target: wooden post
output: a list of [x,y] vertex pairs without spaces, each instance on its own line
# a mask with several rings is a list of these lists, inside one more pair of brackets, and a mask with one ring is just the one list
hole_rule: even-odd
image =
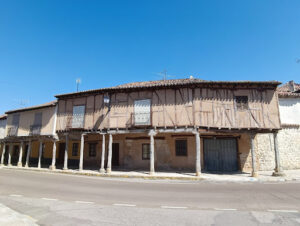
[[13,148],[13,144],[10,144],[9,146],[8,159],[8,166],[12,166],[11,163],[11,157]]
[[1,166],[4,166],[4,162],[5,152],[6,151],[5,148],[6,144],[4,143],[2,143],[3,147],[2,148],[1,163],[0,167]]
[[24,142],[22,141],[20,145],[19,156],[17,165],[18,167],[22,167],[22,162],[23,150]]
[[253,134],[250,135],[251,143],[251,148],[252,164],[252,177],[256,177],[258,176],[256,163],[256,157],[254,145],[254,141],[255,135]]
[[81,136],[80,151],[80,156],[79,167],[79,171],[82,171],[83,169],[83,159],[84,145],[84,135],[82,132]]
[[65,146],[64,161],[64,165],[63,170],[68,170],[68,140],[69,138],[67,133],[66,135],[65,142]]
[[194,133],[195,134],[196,146],[196,168],[195,166],[196,170],[196,176],[200,176],[201,174],[201,150],[200,135],[197,129]]
[[30,139],[27,150],[26,162],[25,167],[28,168],[29,167],[29,163],[31,151],[31,141]]
[[52,158],[52,162],[49,168],[52,170],[55,170],[56,168],[56,140],[54,140],[53,143]]
[[111,173],[111,169],[112,155],[112,143],[113,141],[112,134],[109,134],[109,139],[108,154],[108,159],[106,172],[109,174]]
[[150,130],[149,134],[150,138],[150,175],[154,175],[155,173],[155,155],[154,151],[155,153],[154,141],[154,137],[156,134],[157,133],[153,130]]
[[41,163],[42,153],[43,149],[42,151],[43,147],[43,143],[42,140],[40,140],[39,149],[38,164],[38,168],[41,168]]
[[105,173],[104,165],[105,159],[105,134],[103,134],[102,137],[102,146],[101,161],[101,166],[99,171],[101,172],[99,173]]
[[278,145],[278,141],[277,136],[278,132],[274,132],[276,133],[273,133],[274,140],[274,144],[275,158],[275,169],[273,173],[273,176],[285,176],[285,175],[281,168],[280,161],[280,157]]

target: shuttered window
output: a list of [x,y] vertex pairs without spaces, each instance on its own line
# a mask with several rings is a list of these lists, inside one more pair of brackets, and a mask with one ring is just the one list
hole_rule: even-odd
[[179,140],[175,140],[176,156],[187,156],[187,140],[185,139],[181,139]]
[[19,127],[19,123],[20,115],[18,114],[14,114],[13,117],[12,121],[12,125],[17,127],[18,125]]
[[84,105],[81,105],[77,106],[73,106],[73,113],[72,124],[72,128],[84,128],[84,121],[85,111],[85,107]]
[[142,160],[149,160],[150,158],[150,144],[142,144]]
[[138,100],[134,101],[134,121],[135,125],[150,125],[151,123],[151,100],[149,99],[145,99],[143,100]]
[[42,124],[42,112],[37,112],[39,113],[35,113],[34,120],[34,125],[37,126],[41,126]]

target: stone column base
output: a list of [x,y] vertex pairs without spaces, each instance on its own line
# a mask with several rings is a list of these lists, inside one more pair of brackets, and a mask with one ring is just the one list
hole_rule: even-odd
[[106,173],[110,174],[111,173],[111,169],[109,168],[107,168]]
[[155,172],[154,171],[150,171],[149,175],[152,176],[156,175],[155,174]]
[[17,165],[17,167],[22,167],[22,163],[20,162],[18,162]]
[[98,171],[101,173],[105,173],[106,172],[104,168],[103,170],[102,168]]
[[277,171],[273,172],[272,176],[278,177],[282,177],[286,176],[284,172],[275,172]]
[[6,166],[11,167],[12,167],[12,164],[9,164]]
[[3,167],[4,165],[5,164],[0,164],[0,167]]
[[63,170],[68,170],[68,168],[64,167]]
[[254,177],[258,177],[258,173],[256,172],[252,172],[252,175],[250,176]]
[[196,172],[196,176],[199,177],[201,176],[201,172]]
[[50,165],[49,168],[51,170],[56,170],[56,166],[54,165]]

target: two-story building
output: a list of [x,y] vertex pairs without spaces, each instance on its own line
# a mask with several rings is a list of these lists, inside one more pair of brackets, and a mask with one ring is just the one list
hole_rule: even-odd
[[28,167],[29,166],[36,166],[40,168],[43,165],[49,166],[52,160],[52,150],[55,149],[56,131],[55,132],[57,106],[55,101],[52,102],[36,106],[14,110],[6,112],[7,115],[5,131],[5,136],[2,140],[3,145],[2,148],[2,152],[1,165],[6,164],[9,166],[13,165],[21,167],[22,166]]
[[281,83],[274,81],[261,82],[239,81],[208,81],[192,78],[188,79],[180,79],[130,83],[114,87],[57,95],[58,105],[56,132],[59,138],[58,151],[59,161],[64,163],[64,169],[68,169],[71,165],[78,164],[79,170],[96,168],[103,172],[110,173],[112,169],[127,170],[149,170],[152,175],[156,170],[195,171],[196,175],[200,175],[202,169],[213,172],[252,171],[253,176],[257,175],[257,162],[255,137],[258,134],[271,132],[274,136],[276,163],[276,172],[280,172],[279,155],[277,144],[277,133],[280,128],[280,121],[276,88]]
[[[5,114],[1,115],[0,116],[0,152],[1,154],[3,149],[4,151],[5,147],[5,143],[4,140],[6,133],[6,123],[7,115]],[[3,156],[2,161],[3,161],[2,166],[4,162],[4,157],[8,157],[7,156]]]

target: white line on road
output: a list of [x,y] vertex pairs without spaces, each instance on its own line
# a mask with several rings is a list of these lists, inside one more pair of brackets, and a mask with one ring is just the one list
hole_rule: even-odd
[[214,208],[215,210],[220,211],[235,211],[238,209],[226,208]]
[[267,210],[270,212],[278,212],[291,213],[298,213],[298,210]]
[[86,204],[93,204],[95,202],[83,201],[75,201],[75,203]]
[[22,197],[22,195],[16,194],[11,194],[8,196],[15,197]]
[[161,208],[170,209],[187,209],[187,207],[181,206],[161,206]]
[[134,207],[137,205],[133,204],[128,204],[122,203],[124,204],[120,203],[116,203],[112,205],[117,206],[123,206],[130,207]]
[[57,201],[57,199],[51,198],[42,198],[43,200],[56,201]]

